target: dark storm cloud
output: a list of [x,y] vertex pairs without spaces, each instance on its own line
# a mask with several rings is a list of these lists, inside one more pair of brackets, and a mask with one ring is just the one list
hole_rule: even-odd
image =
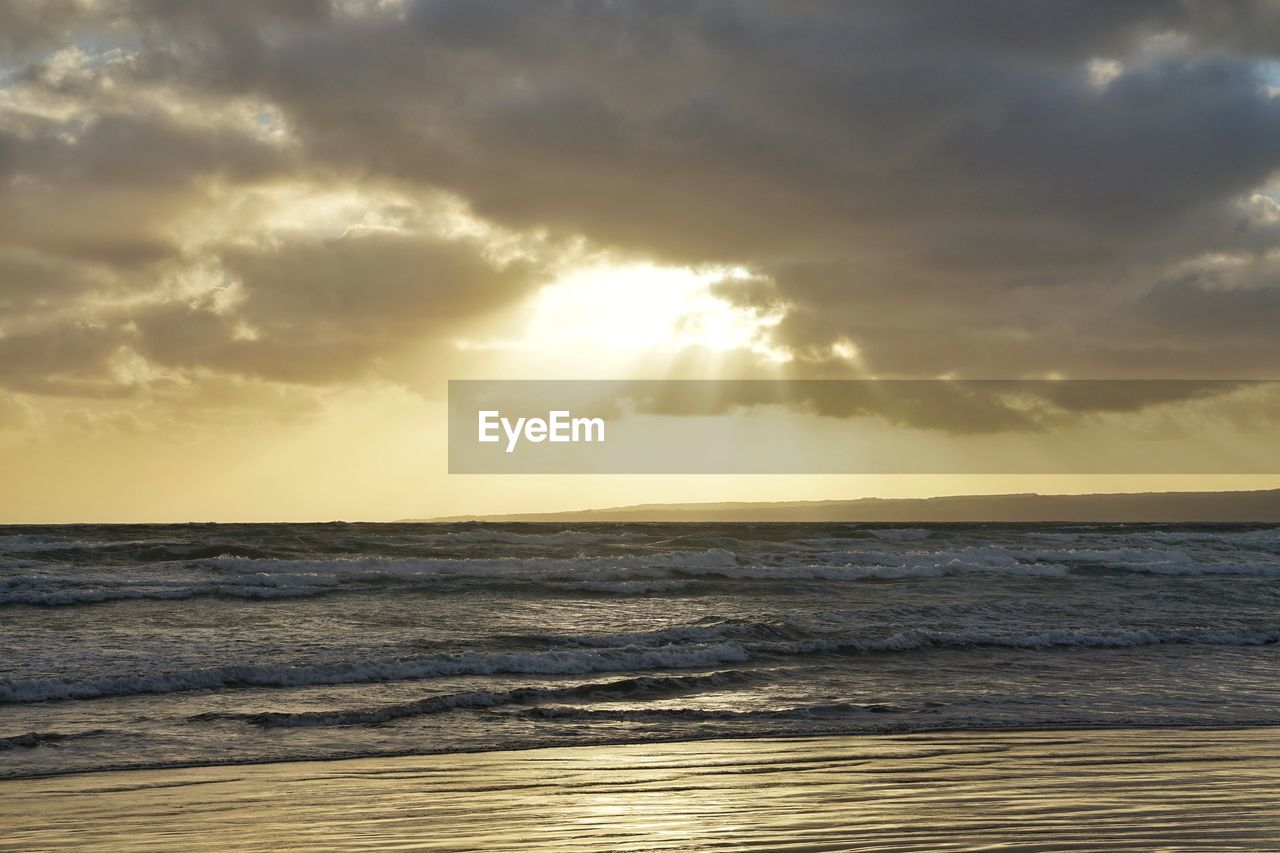
[[0,11],[0,50],[23,57],[38,51],[60,47],[89,24],[105,25],[110,17],[77,0],[9,0]]
[[64,304],[100,286],[100,281],[86,265],[64,262],[38,253],[17,251],[0,253],[0,313],[10,322],[31,311]]
[[244,183],[289,173],[293,169],[283,152],[257,142],[240,130],[215,127],[185,126],[151,115],[108,114],[95,117],[82,129],[69,130],[54,123],[42,126],[14,145],[0,167],[8,173],[11,191],[0,196],[0,239],[8,246],[43,252],[50,256],[102,262],[124,272],[138,265],[174,257],[178,251],[171,232],[174,219],[199,207],[205,200],[207,181],[215,180]]
[[113,382],[109,362],[128,338],[122,328],[69,322],[51,324],[38,330],[7,334],[0,338],[0,381],[12,389],[41,393],[99,397],[126,395],[131,389]]
[[[430,0],[410,3],[10,4],[0,14],[11,84],[37,102],[80,104],[76,115],[22,108],[0,125],[0,170],[10,187],[0,202],[0,249],[39,261],[20,287],[0,285],[0,304],[31,306],[41,270],[66,269],[66,284],[48,284],[49,300],[70,303],[94,281],[144,291],[187,256],[168,223],[211,204],[210,186],[246,187],[282,179],[456,193],[478,216],[510,229],[539,229],[664,262],[741,264],[756,274],[753,285],[721,290],[738,303],[789,309],[776,334],[796,353],[795,375],[841,375],[854,369],[830,351],[839,340],[857,345],[860,369],[882,376],[1241,376],[1273,374],[1280,338],[1264,334],[1275,310],[1278,217],[1265,189],[1280,167],[1280,105],[1271,58],[1280,55],[1280,16],[1274,3],[994,0],[967,2],[522,2]],[[46,386],[101,374],[112,345],[124,345],[161,365],[312,382],[345,381],[420,335],[443,337],[451,324],[516,299],[539,281],[528,269],[501,269],[481,259],[477,245],[416,237],[203,246],[201,256],[240,281],[242,298],[231,307],[155,298],[115,313],[114,327],[75,327],[75,311],[50,311],[8,337],[4,382]],[[1188,269],[1217,254],[1245,268],[1227,289]],[[58,47],[117,58],[82,62],[71,72]],[[203,123],[153,104],[155,96],[213,117]]]
[[688,416],[718,416],[738,410],[767,406],[783,406],[830,418],[876,418],[897,426],[939,431],[955,435],[1039,431],[1076,422],[1082,414],[1137,414],[1166,404],[1223,397],[1245,389],[1264,396],[1273,409],[1280,398],[1280,389],[1273,382],[1241,382],[1206,380],[795,380],[784,383],[767,380],[709,380],[682,382],[626,382],[615,396],[626,403],[610,414],[616,418],[628,406],[641,414]]
[[1260,283],[1242,286],[1222,286],[1220,275],[1206,274],[1184,277],[1156,286],[1138,302],[1138,314],[1158,328],[1173,330],[1192,343],[1202,345],[1224,337],[1238,345],[1253,342],[1273,342],[1280,327],[1280,259],[1250,271],[1266,278]]

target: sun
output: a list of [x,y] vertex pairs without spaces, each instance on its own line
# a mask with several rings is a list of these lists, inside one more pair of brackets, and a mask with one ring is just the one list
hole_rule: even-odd
[[632,358],[670,356],[692,349],[718,354],[734,351],[751,352],[763,362],[777,364],[791,360],[791,354],[773,340],[772,332],[782,318],[781,312],[737,304],[716,293],[717,286],[751,277],[743,268],[718,266],[698,267],[667,266],[651,263],[599,264],[573,269],[541,288],[521,310],[521,329],[513,338],[462,342],[464,349],[514,350],[615,362]]

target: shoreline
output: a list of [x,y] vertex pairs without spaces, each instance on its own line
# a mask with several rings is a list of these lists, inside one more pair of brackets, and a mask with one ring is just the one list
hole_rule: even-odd
[[143,770],[116,770],[0,781],[0,824],[9,828],[0,848],[37,849],[261,850],[407,846],[446,850],[669,850],[732,846],[742,849],[955,849],[1000,844],[1046,849],[1130,849],[1164,845],[1257,846],[1280,838],[1280,736],[1274,727],[1152,727],[965,731],[679,741]]
[[[594,748],[664,746],[723,742],[780,741],[973,734],[1097,732],[1194,731],[1229,732],[1280,729],[1280,722],[1261,721],[1242,723],[1157,723],[1093,724],[1073,722],[1056,725],[1009,725],[917,727],[897,729],[786,733],[768,731],[756,734],[709,735],[705,737],[678,736],[667,739],[602,739],[570,744],[554,743],[506,744],[484,747],[430,751],[416,750],[236,760],[124,765],[8,776],[0,775],[0,784],[40,781],[100,774],[156,772],[298,764],[341,762],[368,760],[428,758],[516,753],[553,749],[590,749]],[[0,766],[6,751],[36,748],[19,745],[0,752]]]

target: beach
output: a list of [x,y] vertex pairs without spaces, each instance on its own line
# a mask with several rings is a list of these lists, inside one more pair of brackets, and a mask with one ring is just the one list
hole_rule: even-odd
[[0,851],[644,851],[1280,850],[1280,0],[890,2],[390,0],[0,0]]
[[632,850],[1280,849],[1280,626],[1280,530],[1273,525],[862,525],[858,524],[298,525],[11,527],[0,540],[0,850],[265,850],[269,849]]
[[105,849],[125,850],[417,849],[422,850],[680,850],[1273,849],[1280,845],[1280,739],[1275,728],[1240,729],[1126,729],[962,732],[657,743],[96,773],[0,782],[0,848],[7,850]]

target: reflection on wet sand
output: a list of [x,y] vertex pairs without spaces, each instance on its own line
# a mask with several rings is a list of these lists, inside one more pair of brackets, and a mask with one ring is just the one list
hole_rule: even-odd
[[1226,730],[1112,730],[948,733],[803,739],[691,742],[90,774],[0,783],[0,824],[8,827],[0,847],[25,850],[75,848],[173,850],[372,848],[467,850],[951,849],[1006,845],[1036,849],[1131,849],[1209,845],[1219,849],[1280,845],[1280,741],[1272,728]]

